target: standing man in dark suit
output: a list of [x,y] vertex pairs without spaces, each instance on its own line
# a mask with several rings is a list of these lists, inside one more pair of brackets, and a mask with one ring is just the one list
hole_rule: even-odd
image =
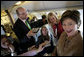
[[35,40],[32,36],[36,35],[34,34],[36,33],[33,33],[31,29],[33,28],[31,27],[29,22],[28,21],[29,18],[27,17],[27,13],[25,9],[21,7],[19,7],[19,9],[18,7],[16,11],[18,18],[14,25],[13,29],[18,38],[20,42],[19,45],[23,51],[27,51],[28,48],[35,44]]

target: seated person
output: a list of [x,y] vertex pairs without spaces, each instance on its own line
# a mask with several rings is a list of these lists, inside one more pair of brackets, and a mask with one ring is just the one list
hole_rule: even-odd
[[[6,52],[9,52],[10,55],[9,56],[33,56],[40,52],[45,48],[43,46],[48,43],[47,42],[45,42],[39,45],[39,48],[37,49],[36,48],[33,48],[33,49],[27,52],[17,55],[15,51],[16,48],[14,46],[7,38],[5,35],[1,36],[1,47],[4,48],[6,50]],[[4,56],[4,54],[1,53],[2,56]],[[6,49],[7,49],[7,50]]]
[[[1,35],[1,48],[5,50],[5,52],[8,52],[9,50],[9,56],[11,52],[12,53],[13,53],[15,49],[14,48],[14,47],[11,43],[7,38],[7,36],[3,35]],[[4,54],[2,54],[3,57],[5,53],[3,51]],[[8,55],[8,54],[7,53],[7,55]]]
[[38,38],[38,40],[36,44],[36,46],[37,46],[45,41],[49,41],[50,40],[49,37],[47,29],[44,25],[41,29],[41,34]]
[[41,28],[41,34],[38,38],[38,42],[37,40],[36,45],[37,49],[39,46],[39,44],[46,42],[44,41],[50,42],[46,45],[45,46],[44,50],[40,53],[39,54],[43,56],[45,52],[46,53],[51,53],[53,50],[54,49],[51,45],[50,37],[49,37],[47,28],[44,26]]

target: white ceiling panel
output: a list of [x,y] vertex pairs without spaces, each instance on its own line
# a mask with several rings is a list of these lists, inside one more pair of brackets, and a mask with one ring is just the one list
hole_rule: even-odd
[[1,1],[1,9],[7,9],[12,10],[16,10],[16,8],[21,6],[29,10],[30,11],[41,10],[52,9],[61,8],[73,6],[81,6],[82,5],[83,7],[83,1],[31,1],[31,3],[28,3],[28,1],[21,5],[13,7],[13,5],[18,1]]

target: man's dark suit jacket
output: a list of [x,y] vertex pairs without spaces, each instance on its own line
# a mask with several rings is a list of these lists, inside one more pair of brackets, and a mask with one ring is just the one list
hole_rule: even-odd
[[33,37],[29,38],[25,35],[31,30],[23,23],[24,22],[19,19],[18,18],[13,27],[13,30],[18,38],[20,42],[19,43],[19,47],[20,45],[21,49],[26,51],[28,47],[29,47],[35,44],[35,39]]

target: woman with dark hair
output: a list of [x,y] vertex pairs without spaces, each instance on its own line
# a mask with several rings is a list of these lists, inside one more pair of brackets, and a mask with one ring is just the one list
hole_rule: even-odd
[[5,52],[1,51],[4,52],[0,54],[3,56],[6,55],[10,55],[10,53],[12,57],[12,54],[16,54],[14,53],[15,51],[15,49],[11,42],[6,35],[1,35],[1,46],[2,50],[6,51]]
[[44,26],[41,28],[41,34],[38,38],[38,41],[36,42],[36,46],[40,46],[38,45],[46,41],[49,41],[51,39],[49,37],[47,28]]
[[[54,46],[52,44],[50,36],[48,30],[45,26],[42,26],[41,30],[41,34],[38,38],[38,41],[36,42],[36,46],[38,49],[39,45],[40,44],[45,42],[44,49],[43,51],[38,54],[38,55],[42,56],[46,53],[52,53],[53,49],[54,51]],[[46,44],[47,43],[49,44]]]
[[62,56],[83,56],[83,41],[80,31],[78,29],[81,23],[80,19],[80,15],[79,11],[75,10],[68,10],[66,11],[62,14],[61,21],[64,31],[61,35],[59,40],[58,41],[57,45],[52,55],[57,56],[55,55]]

